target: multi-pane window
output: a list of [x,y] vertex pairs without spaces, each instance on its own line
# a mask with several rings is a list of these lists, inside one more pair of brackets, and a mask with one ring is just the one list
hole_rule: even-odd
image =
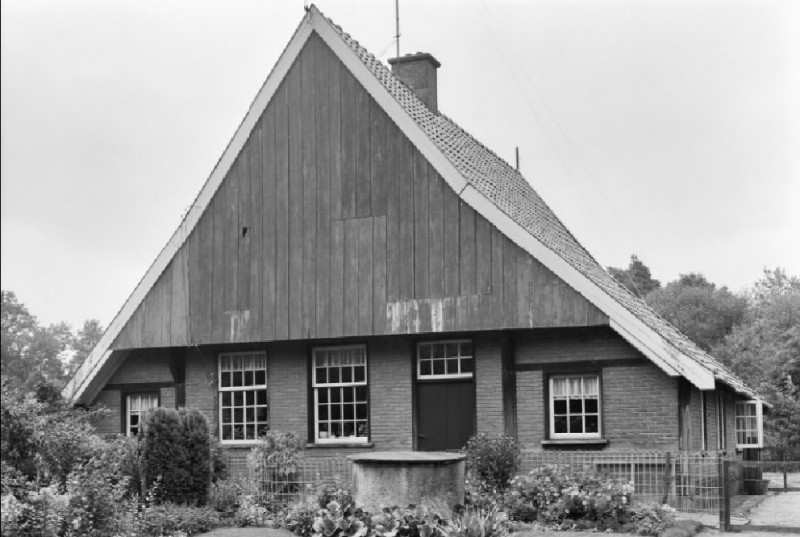
[[757,448],[763,446],[762,410],[761,401],[742,401],[736,403],[736,440],[737,448]]
[[269,429],[268,418],[266,367],[266,354],[258,352],[245,352],[241,353],[228,353],[219,355],[219,380],[220,436],[222,441],[228,443],[255,441]]
[[126,436],[137,436],[144,413],[148,410],[159,407],[159,395],[156,393],[146,393],[144,394],[131,394],[126,397],[126,406],[127,410],[126,425]]
[[418,343],[417,375],[418,379],[435,378],[469,378],[473,377],[474,364],[472,342],[468,340],[459,341],[441,341]]
[[586,375],[550,376],[549,394],[550,402],[550,426],[551,438],[588,438],[600,436],[600,408],[599,375]]
[[317,348],[313,350],[313,361],[312,384],[314,395],[314,429],[315,443],[364,443],[368,441],[369,431],[367,387],[367,363],[366,348],[360,345],[356,346]]

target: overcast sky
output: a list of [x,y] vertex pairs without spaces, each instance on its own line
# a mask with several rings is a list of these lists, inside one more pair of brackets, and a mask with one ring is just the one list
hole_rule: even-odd
[[[494,1],[401,2],[401,52],[430,51],[439,61],[439,108],[500,155],[513,163],[515,146],[520,146],[522,172],[575,235],[603,265],[626,266],[631,253],[637,253],[662,282],[692,270],[739,291],[760,277],[762,268],[780,266],[800,276],[800,20],[800,1]],[[77,326],[90,317],[108,324],[176,228],[304,14],[302,0],[244,2],[89,0],[54,1],[2,0],[2,289],[11,290],[45,323],[65,320]],[[384,61],[394,55],[394,0],[318,0],[317,7]]]

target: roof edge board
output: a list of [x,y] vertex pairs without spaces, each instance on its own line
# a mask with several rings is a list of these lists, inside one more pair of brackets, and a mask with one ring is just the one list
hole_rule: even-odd
[[270,101],[312,32],[312,15],[310,11],[303,19],[295,33],[257,94],[246,114],[183,220],[135,288],[113,320],[95,347],[63,389],[62,394],[67,401],[79,400],[88,384],[107,360],[111,352],[110,347],[195,227],[207,206],[234,162],[264,110]]
[[481,193],[474,186],[468,185],[459,197],[495,225],[509,238],[553,272],[607,315],[610,319],[613,328],[669,375],[673,376],[682,375],[700,389],[712,389],[714,385],[714,373],[673,347],[622,305],[617,302],[598,286],[543,244]]

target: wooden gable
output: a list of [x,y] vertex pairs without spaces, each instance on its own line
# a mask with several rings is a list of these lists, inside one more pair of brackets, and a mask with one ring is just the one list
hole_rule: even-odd
[[191,233],[110,346],[115,349],[506,328],[606,325],[609,318],[552,272],[502,234],[455,193],[316,33],[312,33],[255,125],[241,151]]

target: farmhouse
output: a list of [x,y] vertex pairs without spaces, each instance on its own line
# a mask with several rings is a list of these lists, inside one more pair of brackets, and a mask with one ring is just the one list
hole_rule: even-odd
[[760,444],[761,412],[757,394],[616,282],[578,242],[520,174],[437,109],[437,59],[422,53],[394,58],[387,67],[311,6],[184,219],[63,393],[76,404],[105,405],[114,413],[96,425],[102,433],[136,434],[142,413],[153,406],[201,408],[222,444],[233,451],[250,446],[266,428],[296,431],[306,438],[309,453],[321,456],[369,450],[441,450],[461,447],[474,432],[506,432],[531,449],[608,449],[726,450]]

